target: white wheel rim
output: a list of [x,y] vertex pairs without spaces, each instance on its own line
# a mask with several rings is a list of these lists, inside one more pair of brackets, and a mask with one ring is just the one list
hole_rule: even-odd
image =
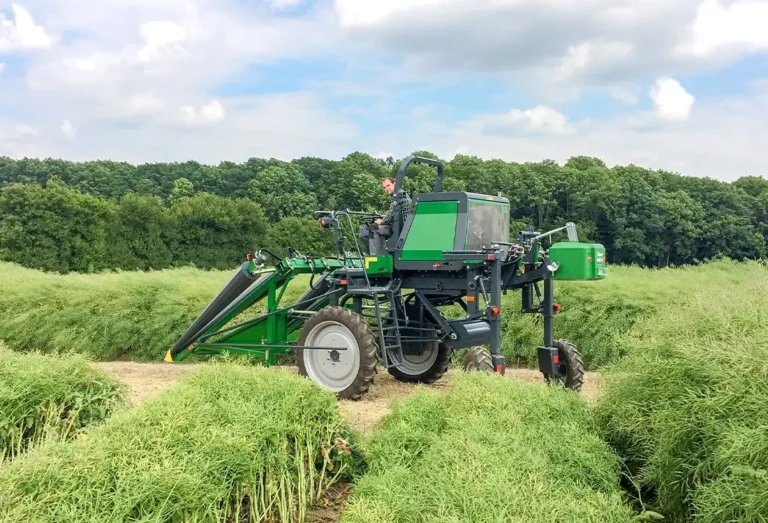
[[314,346],[327,347],[338,347],[343,350],[334,351],[330,350],[307,349],[303,350],[304,365],[308,376],[317,384],[333,392],[339,392],[344,390],[352,384],[356,378],[360,367],[360,354],[359,347],[352,332],[344,325],[335,321],[326,321],[318,324],[310,332],[306,338],[305,345],[310,347]]
[[439,350],[436,343],[429,343],[430,347],[424,351],[421,355],[408,355],[404,354],[402,364],[397,367],[402,373],[409,375],[418,375],[423,373],[430,369],[435,362],[438,356]]

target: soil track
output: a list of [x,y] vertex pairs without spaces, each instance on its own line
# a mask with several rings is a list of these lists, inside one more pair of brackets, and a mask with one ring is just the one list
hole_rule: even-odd
[[[363,432],[370,433],[378,421],[390,412],[392,402],[406,397],[422,389],[443,390],[451,386],[451,370],[437,384],[429,385],[408,384],[397,381],[385,371],[381,367],[368,394],[359,401],[339,401],[340,411],[343,417]],[[96,362],[95,366],[104,370],[115,376],[129,386],[131,401],[136,405],[154,396],[164,389],[174,384],[185,375],[197,367],[193,364],[141,363],[131,362]],[[506,374],[509,379],[517,379],[529,382],[542,383],[542,378],[540,372],[529,369],[508,368]],[[585,384],[582,393],[589,402],[595,401],[599,391],[597,373],[586,373]],[[297,367],[275,367],[274,371],[297,372]]]

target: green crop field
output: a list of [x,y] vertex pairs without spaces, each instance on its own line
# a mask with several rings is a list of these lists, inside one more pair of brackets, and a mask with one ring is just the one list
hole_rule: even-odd
[[382,523],[395,521],[552,522],[583,522],[628,523],[633,519],[617,484],[620,468],[619,461],[600,438],[590,410],[582,398],[568,391],[528,384],[510,382],[499,376],[476,373],[458,375],[450,394],[426,392],[398,405],[371,439],[369,451],[369,472],[357,485],[341,521],[347,523]]
[[[120,272],[91,275],[44,273],[7,263],[0,263],[0,333],[7,345],[16,350],[34,349],[45,352],[76,351],[101,360],[129,359],[143,361],[161,361],[167,351],[232,276],[233,271],[204,271],[188,268],[143,272]],[[682,298],[693,288],[701,288],[715,294],[721,285],[746,285],[766,268],[761,264],[718,261],[701,266],[676,269],[644,269],[636,267],[610,267],[610,277],[600,282],[558,282],[555,293],[562,310],[556,321],[556,337],[569,338],[579,345],[588,369],[596,369],[620,359],[627,351],[620,340],[640,320],[656,317],[665,306]],[[511,364],[535,365],[535,349],[542,341],[541,317],[519,314],[520,294],[511,292],[503,300],[503,352]],[[299,276],[291,283],[283,298],[283,304],[289,304],[307,288],[309,276]]]
[[0,469],[0,521],[98,522],[147,521],[302,521],[307,509],[333,484],[354,471],[356,456],[353,439],[340,423],[333,395],[321,392],[308,381],[286,372],[217,364],[197,371],[184,382],[141,406],[118,413],[77,441],[42,445]]
[[[604,282],[558,282],[555,300],[563,306],[556,320],[556,337],[572,338],[581,348],[589,368],[600,375],[601,393],[595,402],[587,402],[573,392],[496,376],[467,375],[453,367],[447,386],[414,388],[365,436],[348,429],[339,415],[340,404],[309,381],[281,370],[217,363],[139,406],[120,409],[82,430],[79,438],[48,438],[0,466],[0,521],[235,521],[257,521],[257,513],[270,513],[275,521],[313,521],[314,505],[345,483],[351,490],[337,517],[344,522],[636,521],[658,518],[675,523],[768,522],[768,274],[765,263],[720,260],[694,267],[651,269],[611,266]],[[56,366],[39,364],[43,355],[17,354],[35,349],[48,354],[73,351],[98,360],[162,361],[165,352],[232,275],[232,271],[173,270],[76,275],[45,274],[11,264],[0,264],[0,336],[27,370],[34,369],[43,400],[54,382],[76,391],[77,380],[63,381]],[[503,351],[511,363],[530,366],[542,332],[539,318],[518,314],[519,294],[509,293],[503,303]],[[287,301],[307,288],[302,277],[288,288]],[[286,478],[285,482],[266,480],[265,469]]]
[[0,462],[16,456],[44,441],[58,441],[73,438],[84,428],[101,422],[125,405],[126,388],[114,378],[89,366],[87,360],[75,356],[61,357],[38,354],[23,355],[15,353],[0,345]]
[[656,315],[641,322],[623,340],[630,355],[606,372],[606,393],[601,399],[598,410],[604,436],[625,460],[640,493],[672,522],[694,520],[703,523],[768,522],[768,345],[768,268],[762,267],[741,282],[724,279],[718,287],[692,287]]

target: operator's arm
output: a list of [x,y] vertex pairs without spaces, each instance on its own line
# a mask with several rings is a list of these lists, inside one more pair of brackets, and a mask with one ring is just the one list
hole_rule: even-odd
[[[400,211],[404,223],[405,219],[410,212],[412,206],[412,202],[409,196],[404,192]],[[380,223],[386,225],[391,225],[393,221],[394,217],[394,209],[396,201],[394,198],[385,216],[382,218]]]
[[395,200],[393,199],[387,212],[381,220],[381,224],[387,225],[391,224],[392,221],[394,216],[394,212],[393,212],[395,204]]
[[387,212],[383,217],[375,220],[374,223],[381,225],[389,225],[393,218],[393,211],[395,203],[395,200],[393,199]]

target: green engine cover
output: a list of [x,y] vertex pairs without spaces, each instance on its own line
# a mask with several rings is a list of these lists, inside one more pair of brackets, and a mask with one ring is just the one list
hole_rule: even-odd
[[443,261],[442,251],[454,250],[455,243],[458,213],[458,201],[424,201],[417,204],[413,222],[402,250],[401,259],[409,261]]
[[606,278],[606,252],[603,245],[578,242],[559,242],[553,244],[549,250],[549,258],[559,264],[559,268],[554,274],[554,279],[563,280],[598,280]]

